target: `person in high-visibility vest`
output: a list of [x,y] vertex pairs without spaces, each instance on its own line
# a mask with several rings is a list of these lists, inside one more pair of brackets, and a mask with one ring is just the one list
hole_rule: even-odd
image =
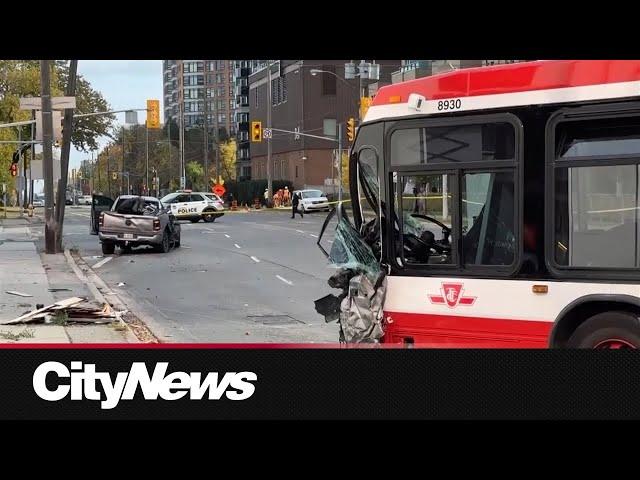
[[291,197],[290,196],[290,192],[287,185],[285,188],[283,194],[283,205],[286,207],[290,206]]

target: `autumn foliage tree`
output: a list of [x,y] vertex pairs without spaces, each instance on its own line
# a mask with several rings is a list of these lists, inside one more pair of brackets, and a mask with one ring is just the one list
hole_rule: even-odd
[[[31,96],[36,97],[40,96],[40,62],[36,60],[0,60],[0,123],[9,123],[31,119],[31,111],[19,110],[19,98]],[[114,117],[113,115],[104,115],[75,120],[72,143],[76,148],[85,152],[97,148],[98,137],[109,134]],[[109,105],[100,92],[94,90],[86,79],[77,75],[76,113],[90,113],[110,110]],[[67,61],[55,61],[52,68],[51,81],[52,79],[51,91],[53,96],[63,96],[68,79],[69,69]],[[0,144],[0,182],[9,182],[10,178],[8,170],[16,145]],[[18,140],[18,128],[0,128],[0,140]],[[21,134],[23,139],[31,137],[31,126],[22,126]]]

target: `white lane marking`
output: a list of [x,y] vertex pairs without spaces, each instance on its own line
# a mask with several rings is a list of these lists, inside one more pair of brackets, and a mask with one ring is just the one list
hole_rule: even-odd
[[236,243],[234,244],[236,248],[240,249],[241,248],[240,245],[239,245]]
[[226,234],[225,235],[226,238],[230,238],[230,236]]
[[91,267],[94,269],[98,268],[102,266],[111,260],[112,260],[113,257],[107,257],[102,260],[99,261]]
[[333,243],[333,241],[332,240],[328,240],[328,243]]
[[301,233],[306,233],[304,231],[300,230],[296,230],[296,232]]
[[277,278],[283,282],[289,285],[293,285],[293,282],[290,281],[284,278],[279,275],[276,275]]
[[260,261],[257,257],[253,256],[250,257],[254,262],[259,263]]
[[318,236],[314,234],[308,234],[311,236],[315,238],[318,238]]

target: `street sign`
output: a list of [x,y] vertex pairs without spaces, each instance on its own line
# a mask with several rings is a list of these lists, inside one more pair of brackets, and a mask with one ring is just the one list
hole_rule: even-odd
[[[53,97],[51,100],[53,110],[76,109],[76,98],[72,96],[66,97]],[[20,110],[41,110],[41,97],[22,97],[19,99],[20,105]]]
[[263,136],[265,139],[269,139],[272,138],[272,129],[268,128],[265,128],[263,131]]
[[137,116],[137,112],[135,111],[126,111],[125,114],[125,124],[130,125],[137,125],[138,123]]
[[[62,112],[54,110],[52,112],[53,134],[53,142],[62,142]],[[36,140],[41,142],[43,140],[42,135],[43,131],[42,124],[42,112],[38,110],[36,113]]]
[[223,185],[217,184],[212,188],[212,192],[221,197],[223,196],[226,191],[226,190]]
[[300,137],[299,133],[300,129],[299,127],[295,127],[294,131],[296,132],[294,136],[295,141],[300,139]]

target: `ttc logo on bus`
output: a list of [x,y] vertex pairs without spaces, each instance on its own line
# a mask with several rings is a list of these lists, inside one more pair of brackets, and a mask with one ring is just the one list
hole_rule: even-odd
[[441,288],[441,295],[428,295],[432,304],[446,304],[449,308],[454,308],[459,305],[464,306],[472,306],[477,297],[463,296],[464,287],[462,283],[447,283],[443,282]]

